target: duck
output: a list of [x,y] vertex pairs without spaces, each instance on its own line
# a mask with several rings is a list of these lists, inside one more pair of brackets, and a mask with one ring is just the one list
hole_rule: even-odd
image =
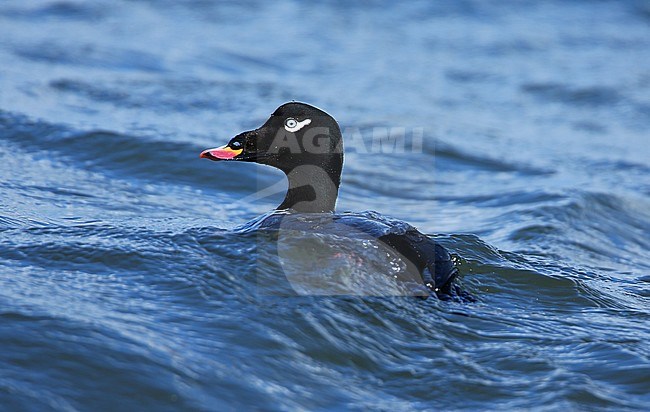
[[[407,223],[375,212],[335,212],[344,161],[344,150],[342,133],[337,121],[323,110],[305,103],[292,101],[279,106],[261,126],[253,130],[245,131],[233,137],[224,145],[202,151],[199,157],[219,162],[252,162],[276,168],[285,173],[288,183],[287,192],[281,204],[274,210],[251,221],[246,227],[258,230],[277,230],[281,228],[308,232],[323,233],[354,239],[372,239],[385,248],[402,263],[397,280],[417,284],[411,289],[412,295],[425,299],[434,296],[443,300],[448,300],[460,295],[460,289],[456,287],[454,281],[460,273],[450,252],[429,236]],[[352,264],[358,264],[359,259],[355,258]]]

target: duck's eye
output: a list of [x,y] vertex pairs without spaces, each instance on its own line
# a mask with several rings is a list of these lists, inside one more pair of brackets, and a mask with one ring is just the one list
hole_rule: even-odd
[[285,126],[289,129],[293,129],[298,125],[298,121],[296,119],[292,118],[289,118],[285,120]]
[[310,119],[306,119],[302,121],[298,121],[297,119],[293,118],[287,118],[285,121],[284,125],[285,129],[289,132],[296,132],[301,129],[305,126],[310,124],[311,120]]
[[240,148],[242,145],[242,143],[238,141],[235,141],[230,143],[230,146],[234,148]]

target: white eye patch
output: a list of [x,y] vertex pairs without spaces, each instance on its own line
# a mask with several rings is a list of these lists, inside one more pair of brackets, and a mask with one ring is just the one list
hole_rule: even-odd
[[298,121],[297,119],[293,118],[287,118],[285,121],[284,126],[287,131],[292,133],[298,131],[311,123],[311,119],[306,119],[302,121]]

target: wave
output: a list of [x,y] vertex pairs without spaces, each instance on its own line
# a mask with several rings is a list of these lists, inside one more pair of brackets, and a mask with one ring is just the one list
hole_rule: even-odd
[[198,154],[206,148],[195,144],[153,139],[107,131],[76,131],[62,126],[31,120],[26,117],[5,112],[0,112],[0,127],[3,131],[3,138],[35,158],[44,158],[64,163],[70,167],[125,179],[138,179],[146,181],[156,181],[163,184],[192,186],[209,191],[216,187],[224,191],[250,193],[276,182],[277,178],[274,174],[255,173],[255,169],[251,169],[242,177],[242,173],[234,168],[222,168],[217,172],[214,164],[199,159]]

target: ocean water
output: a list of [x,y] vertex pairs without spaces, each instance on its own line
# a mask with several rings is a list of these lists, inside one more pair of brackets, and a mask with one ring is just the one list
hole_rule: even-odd
[[[650,4],[646,1],[551,1],[345,2],[247,1],[3,0],[0,9],[0,410],[389,410],[650,410]],[[472,303],[392,296],[275,296],[273,287],[287,272],[273,260],[277,239],[235,229],[281,203],[285,183],[280,172],[254,164],[219,164],[198,159],[199,152],[261,124],[278,105],[294,99],[321,107],[340,121],[347,147],[339,211],[371,210],[410,222],[459,256],[461,286],[478,300]],[[374,275],[382,270],[360,243],[356,258],[314,263],[286,252],[283,264],[313,275],[354,267]],[[412,138],[403,146],[377,145],[392,127]]]

